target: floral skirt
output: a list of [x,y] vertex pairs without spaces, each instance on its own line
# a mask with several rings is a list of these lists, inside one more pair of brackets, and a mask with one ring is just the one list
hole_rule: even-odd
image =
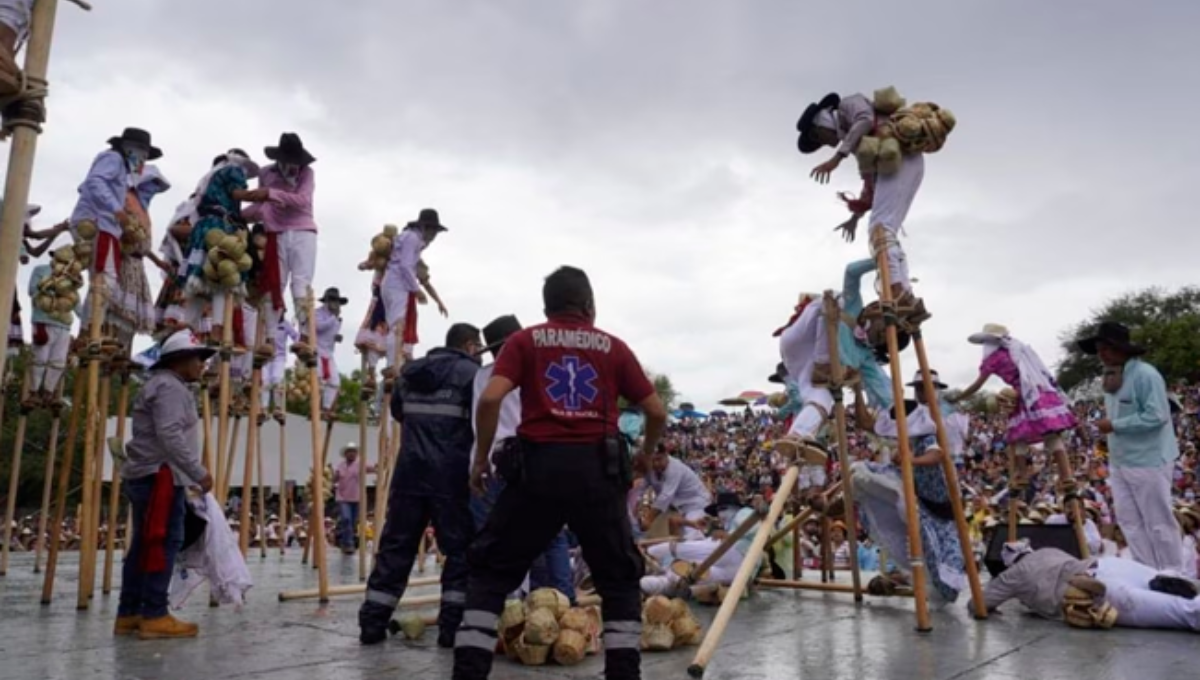
[[143,259],[124,255],[117,275],[118,285],[112,296],[108,320],[126,336],[150,334],[155,330],[156,314]]
[[1043,442],[1047,436],[1074,428],[1078,422],[1057,391],[1043,390],[1032,408],[1026,407],[1019,393],[1014,411],[1009,420],[1006,441],[1010,444],[1022,443],[1029,444]]

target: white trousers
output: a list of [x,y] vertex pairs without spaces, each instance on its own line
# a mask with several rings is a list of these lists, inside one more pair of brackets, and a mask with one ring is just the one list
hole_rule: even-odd
[[35,0],[0,0],[0,22],[11,28],[19,35],[23,34],[28,28],[31,17],[32,7]]
[[338,395],[340,388],[341,379],[334,356],[321,353],[318,358],[319,378],[322,392],[321,396],[322,408],[328,410],[333,407]]
[[789,434],[805,437],[815,437],[833,405],[832,396],[827,388],[812,386],[813,371],[816,363],[827,363],[829,359],[829,346],[820,301],[812,301],[804,310],[796,321],[782,333],[780,340],[780,351],[790,379],[797,385],[803,407],[793,420]]
[[261,393],[261,405],[265,409],[270,407],[271,398],[275,397],[276,407],[284,408],[284,402],[283,385],[286,372],[287,356],[277,356],[265,365],[263,369],[263,381]]
[[1111,480],[1115,514],[1135,561],[1156,569],[1178,571],[1182,569],[1181,531],[1172,511],[1171,490],[1173,463],[1155,468],[1111,467]]
[[[308,290],[312,285],[315,273],[317,250],[317,233],[313,231],[284,231],[277,234],[281,283],[281,287],[286,291],[290,285],[296,318],[299,323],[298,330],[303,334],[307,334],[303,303],[306,301]],[[274,329],[278,327],[278,318],[268,318],[268,328]],[[272,316],[279,316],[273,312]]]
[[236,379],[250,380],[252,376],[253,368],[253,349],[257,344],[257,324],[258,314],[254,306],[242,302],[242,334],[243,346],[247,351],[240,356],[236,356],[231,359],[231,375]]
[[883,229],[887,234],[889,242],[888,255],[888,270],[891,283],[900,285],[906,290],[911,288],[907,259],[898,239],[907,215],[923,180],[924,172],[924,155],[918,153],[904,156],[899,170],[894,175],[877,177],[870,220],[872,239],[876,228]]
[[[676,543],[673,557],[670,544],[664,543],[651,546],[646,549],[649,555],[664,566],[671,561],[678,560],[698,564],[702,562],[715,552],[721,541],[705,538],[697,540],[687,540]],[[696,585],[718,584],[729,585],[735,577],[744,557],[737,549],[733,548],[726,552],[706,573]],[[641,579],[642,591],[648,594],[661,594],[680,577],[668,571],[665,575],[646,576]]]
[[1191,600],[1149,590],[1150,581],[1160,573],[1154,569],[1132,560],[1118,558],[1099,558],[1095,577],[1106,585],[1109,603],[1119,612],[1116,625],[1125,627],[1200,630],[1200,599]]
[[31,371],[33,390],[43,390],[51,392],[55,390],[65,369],[70,347],[71,335],[69,328],[46,324],[45,328],[48,338],[47,342],[42,345],[33,345],[33,363]]

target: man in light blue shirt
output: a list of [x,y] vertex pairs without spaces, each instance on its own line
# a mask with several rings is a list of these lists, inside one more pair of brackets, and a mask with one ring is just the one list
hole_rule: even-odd
[[1100,324],[1095,334],[1079,341],[1080,351],[1097,356],[1104,366],[1103,384],[1107,417],[1096,422],[1101,433],[1107,435],[1111,469],[1111,483],[1117,521],[1126,539],[1135,560],[1159,570],[1180,570],[1183,562],[1180,529],[1172,511],[1171,490],[1174,463],[1179,453],[1164,379],[1154,367],[1139,358],[1146,350],[1131,342],[1129,329],[1117,322],[1105,321]]

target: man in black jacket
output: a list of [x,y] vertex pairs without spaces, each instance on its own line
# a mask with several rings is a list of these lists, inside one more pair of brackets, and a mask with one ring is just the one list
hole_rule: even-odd
[[359,614],[360,642],[373,645],[386,639],[387,625],[404,592],[425,527],[432,522],[445,563],[442,571],[438,645],[453,648],[455,633],[461,621],[465,603],[468,572],[465,553],[473,534],[473,519],[469,507],[468,481],[474,434],[471,418],[474,377],[480,365],[476,355],[482,349],[479,328],[460,322],[448,330],[445,347],[433,349],[424,357],[405,365],[392,397],[391,415],[403,424],[400,450],[389,492],[387,515],[374,566]]

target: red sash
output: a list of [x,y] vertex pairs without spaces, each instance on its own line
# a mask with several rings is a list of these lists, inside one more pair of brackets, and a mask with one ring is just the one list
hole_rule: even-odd
[[175,491],[173,475],[169,467],[165,464],[160,467],[155,479],[143,526],[139,566],[144,573],[159,573],[166,570],[167,566],[165,545],[169,529],[169,522]]

